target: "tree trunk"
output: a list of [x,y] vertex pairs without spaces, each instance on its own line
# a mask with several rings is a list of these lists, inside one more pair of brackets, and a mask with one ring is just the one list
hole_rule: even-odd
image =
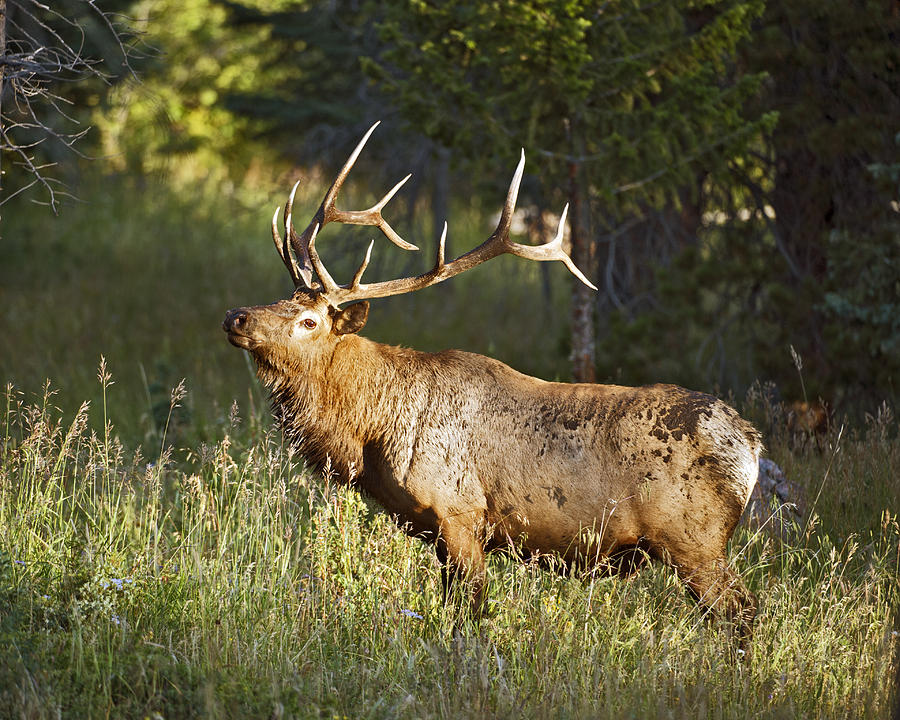
[[[595,333],[594,318],[595,292],[573,277],[572,312],[572,345],[573,381],[578,382],[596,382],[595,357]],[[570,197],[570,226],[571,256],[574,263],[590,278],[595,275],[595,259],[587,215],[587,205],[588,199],[587,184],[583,167],[580,162],[573,161],[569,162]]]

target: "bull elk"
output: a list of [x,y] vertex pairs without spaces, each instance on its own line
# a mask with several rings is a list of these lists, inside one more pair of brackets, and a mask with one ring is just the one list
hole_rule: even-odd
[[407,533],[434,543],[442,565],[445,590],[460,575],[470,581],[476,610],[482,610],[486,552],[507,548],[527,557],[553,557],[557,566],[629,575],[649,557],[670,564],[702,607],[724,611],[743,639],[749,635],[757,602],[726,562],[726,548],[757,478],[761,436],[731,408],[712,396],[669,385],[638,387],[548,382],[519,373],[497,360],[453,349],[433,354],[373,342],[357,334],[366,323],[370,299],[403,294],[437,284],[506,252],[534,261],[561,261],[581,282],[592,285],[563,250],[564,211],[555,239],[540,246],[527,246],[510,241],[509,230],[524,166],[524,152],[514,174],[496,230],[484,243],[448,263],[444,256],[446,223],[433,269],[418,276],[363,284],[374,240],[349,284],[339,285],[328,272],[316,250],[317,234],[329,222],[376,226],[397,247],[416,250],[391,228],[381,211],[406,178],[367,211],[345,211],[336,208],[337,195],[376,123],[353,151],[306,229],[298,236],[292,223],[293,189],[284,211],[284,238],[278,231],[279,207],[272,219],[273,242],[296,287],[291,297],[272,304],[228,310],[223,325],[231,343],[253,355],[260,380],[270,389],[274,415],[286,436],[314,467],[329,464],[344,482],[354,482],[379,502]]

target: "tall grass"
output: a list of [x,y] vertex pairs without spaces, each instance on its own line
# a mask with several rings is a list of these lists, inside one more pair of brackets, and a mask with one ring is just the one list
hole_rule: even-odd
[[[821,493],[815,526],[791,541],[741,527],[731,547],[734,562],[763,602],[748,659],[734,663],[728,631],[702,617],[671,572],[657,566],[628,581],[559,576],[499,557],[490,564],[490,619],[476,626],[468,622],[461,604],[442,605],[438,567],[429,548],[399,532],[384,514],[373,510],[356,491],[310,475],[287,447],[256,418],[233,411],[217,427],[218,441],[175,452],[165,439],[147,456],[124,450],[113,429],[90,430],[87,406],[65,415],[55,408],[52,390],[32,404],[10,386],[5,395],[0,471],[0,646],[0,715],[12,717],[521,717],[887,717],[889,709],[892,649],[898,644],[890,613],[900,599],[897,572],[900,531],[895,513],[861,504],[839,514],[847,488],[863,482],[885,486],[896,501],[900,474],[900,442],[893,427],[844,440]],[[810,450],[781,458],[799,478],[809,472],[809,489],[821,482],[819,455]],[[171,414],[183,398],[177,387],[168,400]],[[100,384],[108,388],[111,378],[101,371]]]

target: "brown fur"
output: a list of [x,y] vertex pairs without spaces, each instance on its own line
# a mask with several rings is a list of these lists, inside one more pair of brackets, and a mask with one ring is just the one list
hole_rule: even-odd
[[816,448],[821,451],[831,424],[831,417],[828,405],[822,402],[815,402],[795,401],[787,408],[787,428],[793,445],[801,446],[807,443],[810,438],[814,439]]
[[[496,360],[456,350],[430,354],[376,343],[355,334],[365,320],[366,304],[335,310],[317,293],[299,289],[292,298],[272,305],[229,311],[224,326],[233,344],[251,351],[257,363],[260,378],[271,389],[275,415],[287,436],[314,465],[329,462],[344,480],[355,482],[370,494],[410,533],[434,542],[450,577],[462,573],[473,584],[476,604],[481,605],[486,550],[513,546],[526,556],[556,556],[564,565],[628,574],[641,565],[645,553],[672,565],[702,606],[724,610],[746,637],[756,611],[756,600],[726,564],[726,547],[755,483],[761,444],[757,431],[717,398],[667,384],[636,388],[607,385],[551,383],[521,374]],[[317,324],[309,331],[303,320]]]

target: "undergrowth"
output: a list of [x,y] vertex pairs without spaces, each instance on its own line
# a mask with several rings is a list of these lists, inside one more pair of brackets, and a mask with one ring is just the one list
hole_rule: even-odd
[[[731,547],[732,561],[762,602],[748,657],[736,663],[727,630],[702,616],[671,571],[656,566],[627,581],[561,576],[499,556],[490,562],[490,619],[473,625],[461,603],[442,603],[439,570],[430,548],[401,532],[357,491],[311,475],[281,439],[253,414],[242,419],[236,405],[220,425],[218,441],[174,449],[165,431],[185,393],[179,386],[171,394],[159,437],[142,451],[125,451],[103,406],[101,429],[90,429],[87,403],[72,415],[56,410],[51,389],[32,403],[10,385],[6,391],[0,450],[0,647],[0,717],[342,717],[363,718],[602,717],[607,718],[888,717],[893,658],[898,642],[892,611],[898,604],[900,442],[894,424],[848,432],[831,450],[795,449],[775,438],[772,452],[812,499],[821,488],[811,520],[785,535],[740,527]],[[105,397],[112,378],[101,369],[101,396]],[[854,499],[879,488],[871,503]]]

